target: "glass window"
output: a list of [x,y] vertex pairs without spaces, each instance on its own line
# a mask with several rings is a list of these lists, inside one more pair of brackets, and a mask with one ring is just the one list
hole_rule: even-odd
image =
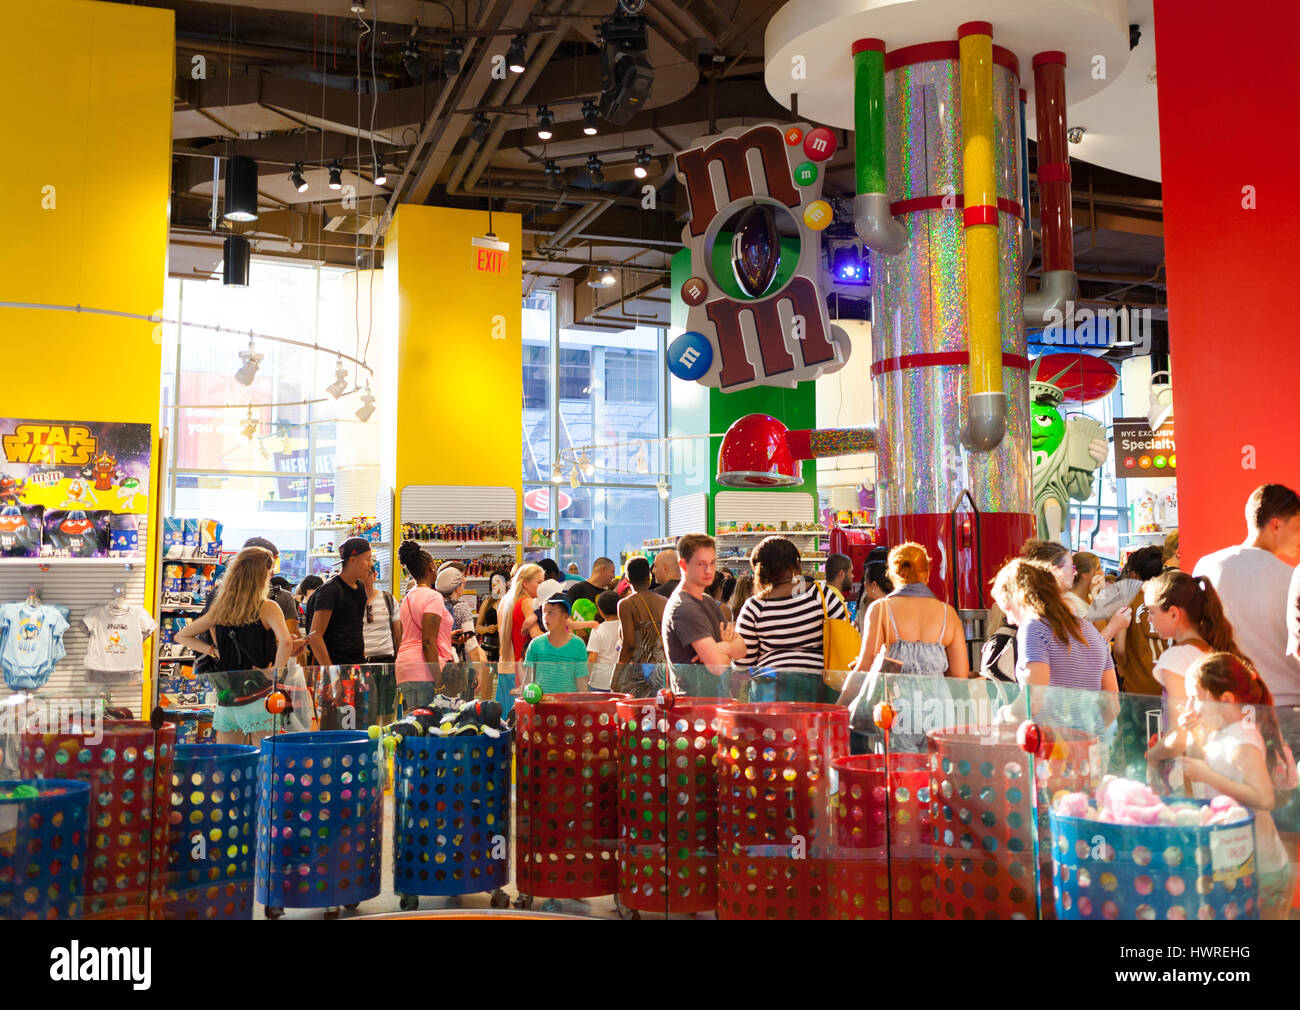
[[308,490],[306,479],[290,475],[276,476],[247,476],[224,473],[183,473],[176,475],[175,496],[170,514],[188,517],[215,519],[223,523],[222,539],[225,549],[238,549],[249,537],[260,536],[271,540],[281,552],[280,571],[293,582],[307,574],[305,553],[307,533],[304,521]]
[[522,419],[522,470],[524,480],[549,480],[553,453],[552,432],[552,360],[553,292],[546,291],[530,294],[523,302],[523,381],[524,397]]
[[[663,503],[655,489],[609,488],[588,485],[576,489],[560,487],[556,502],[558,523],[556,559],[563,570],[572,562],[577,564],[580,574],[587,576],[595,559],[602,556],[614,560],[621,570],[622,552],[641,545],[644,540],[659,536],[662,525]],[[571,500],[567,507],[560,508],[566,496]]]

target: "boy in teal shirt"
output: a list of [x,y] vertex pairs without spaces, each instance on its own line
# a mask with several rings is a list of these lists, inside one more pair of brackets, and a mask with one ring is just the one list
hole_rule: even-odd
[[544,606],[544,617],[547,635],[531,640],[525,655],[525,663],[533,667],[533,680],[540,685],[546,694],[585,692],[587,688],[587,646],[569,630],[570,608],[566,598],[558,594],[548,599]]

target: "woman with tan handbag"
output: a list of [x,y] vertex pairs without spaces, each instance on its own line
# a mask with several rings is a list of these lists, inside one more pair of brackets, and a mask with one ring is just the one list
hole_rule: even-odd
[[633,590],[617,603],[617,613],[621,628],[621,647],[611,685],[612,691],[638,697],[650,697],[665,685],[664,667],[666,663],[662,637],[662,620],[667,598],[651,590],[651,568],[646,558],[634,557],[627,564],[625,576]]

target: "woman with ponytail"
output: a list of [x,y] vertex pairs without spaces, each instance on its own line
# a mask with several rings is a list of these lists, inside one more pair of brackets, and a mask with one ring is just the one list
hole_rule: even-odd
[[445,652],[450,652],[451,623],[447,616],[443,597],[434,588],[437,572],[432,556],[415,542],[407,540],[400,545],[398,553],[399,561],[416,584],[403,598],[399,610],[402,629],[402,638],[396,658],[396,681],[405,711],[429,705],[437,694],[444,652],[442,645],[445,638]]
[[[1114,715],[1082,697],[1063,696],[1044,688],[1069,688],[1090,692],[1118,692],[1118,682],[1109,649],[1101,634],[1089,621],[1079,619],[1067,603],[1055,570],[1049,564],[1018,558],[1007,563],[994,578],[993,596],[1010,621],[1018,627],[1016,676],[1020,684],[1039,689],[1033,697],[1035,713],[1046,722],[1080,728],[1097,733]],[[1082,706],[1091,709],[1087,713],[1067,714],[1067,710]]]
[[498,607],[500,644],[500,664],[523,662],[527,647],[533,638],[540,637],[543,633],[536,607],[537,591],[546,574],[540,565],[529,563],[520,566],[516,571]]
[[1185,682],[1186,671],[1204,654],[1215,652],[1232,654],[1245,660],[1235,639],[1232,627],[1225,615],[1217,592],[1204,576],[1193,576],[1178,570],[1170,570],[1147,582],[1144,587],[1144,603],[1152,629],[1163,639],[1172,639],[1175,644],[1160,654],[1153,668],[1153,676],[1164,690],[1165,697],[1173,703],[1170,714],[1175,718],[1188,694]]
[[1223,794],[1254,811],[1260,914],[1265,919],[1288,919],[1296,876],[1270,812],[1280,806],[1279,793],[1296,788],[1295,761],[1279,730],[1271,692],[1255,670],[1238,655],[1224,651],[1201,655],[1185,673],[1186,684],[1195,700],[1179,718],[1178,727],[1148,751],[1149,762],[1179,757],[1184,780],[1199,799]]

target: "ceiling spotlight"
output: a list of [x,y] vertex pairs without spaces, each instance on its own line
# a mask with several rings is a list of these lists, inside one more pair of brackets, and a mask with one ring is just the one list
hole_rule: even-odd
[[544,164],[544,168],[547,179],[548,186],[553,189],[560,189],[563,183],[563,171],[554,159],[548,159]]
[[249,240],[242,235],[232,234],[224,238],[223,247],[222,276],[224,286],[248,287],[249,282],[251,247]]
[[475,113],[471,120],[472,126],[470,137],[475,143],[482,144],[486,139],[490,125],[488,118],[483,113]]
[[583,103],[582,110],[582,115],[584,123],[583,133],[589,136],[595,136],[598,132],[598,110],[595,102],[588,100]]
[[1087,129],[1083,127],[1072,127],[1067,130],[1067,138],[1070,143],[1075,144],[1081,143]]
[[523,72],[526,68],[526,50],[527,34],[521,33],[514,36],[507,53],[507,64],[510,71],[517,74]]
[[329,180],[328,185],[330,189],[335,190],[341,189],[342,182],[341,175],[343,168],[340,161],[336,159],[329,167]]
[[603,167],[603,163],[594,153],[587,158],[586,169],[591,181],[595,185],[600,185],[604,182]]
[[308,190],[308,183],[303,174],[303,162],[296,162],[289,176],[290,182],[298,193],[302,193]]
[[867,285],[870,279],[868,263],[856,246],[846,246],[835,250],[832,260],[832,271],[834,281],[841,284],[859,286]]
[[243,222],[255,221],[258,217],[257,198],[258,175],[256,162],[251,158],[243,156],[233,156],[226,161],[225,198],[223,217],[228,220]]
[[387,184],[388,180],[386,168],[384,166],[382,158],[376,156],[374,162],[373,183],[377,186],[382,186]]
[[667,483],[662,480],[658,482],[657,487],[658,494],[661,499],[665,500],[670,496],[670,491]]
[[364,422],[368,421],[375,411],[375,398],[371,392],[369,386],[367,386],[361,398],[362,406],[356,410],[355,414],[359,421]]
[[569,481],[571,488],[576,488],[580,487],[579,471],[576,465],[571,470],[569,476]]
[[612,287],[617,283],[617,279],[615,275],[611,270],[607,268],[599,275],[599,285],[602,287]]
[[595,467],[590,458],[584,453],[578,458],[578,467],[583,477],[590,479],[595,475]]
[[246,417],[241,423],[241,434],[247,439],[251,441],[257,433],[260,423],[252,414],[252,409],[250,403]]
[[365,5],[364,0],[352,0],[350,8],[352,13],[360,15],[365,14]]
[[460,60],[464,53],[464,39],[455,37],[450,44],[443,51],[443,65],[445,73],[449,76],[456,76],[460,71]]
[[641,442],[636,453],[634,466],[637,473],[643,475],[649,473],[648,459],[645,442]]
[[234,375],[236,381],[246,386],[251,384],[259,368],[260,362],[264,359],[264,355],[253,351],[253,344],[250,339],[249,350],[239,352],[241,365]]
[[412,78],[420,78],[423,68],[423,55],[417,44],[412,40],[407,42],[401,53],[401,58],[405,72]]
[[648,177],[648,169],[652,161],[652,159],[646,148],[639,148],[634,159],[634,175],[638,178],[642,179]]
[[538,122],[537,131],[538,140],[547,141],[552,140],[553,133],[552,129],[554,122],[554,116],[551,110],[545,105],[539,105],[537,111]]
[[557,484],[561,484],[564,478],[563,469],[561,463],[557,460],[553,465],[551,473],[551,482]]
[[347,390],[348,384],[348,372],[339,358],[336,369],[336,378],[334,382],[327,386],[325,391],[336,400]]

